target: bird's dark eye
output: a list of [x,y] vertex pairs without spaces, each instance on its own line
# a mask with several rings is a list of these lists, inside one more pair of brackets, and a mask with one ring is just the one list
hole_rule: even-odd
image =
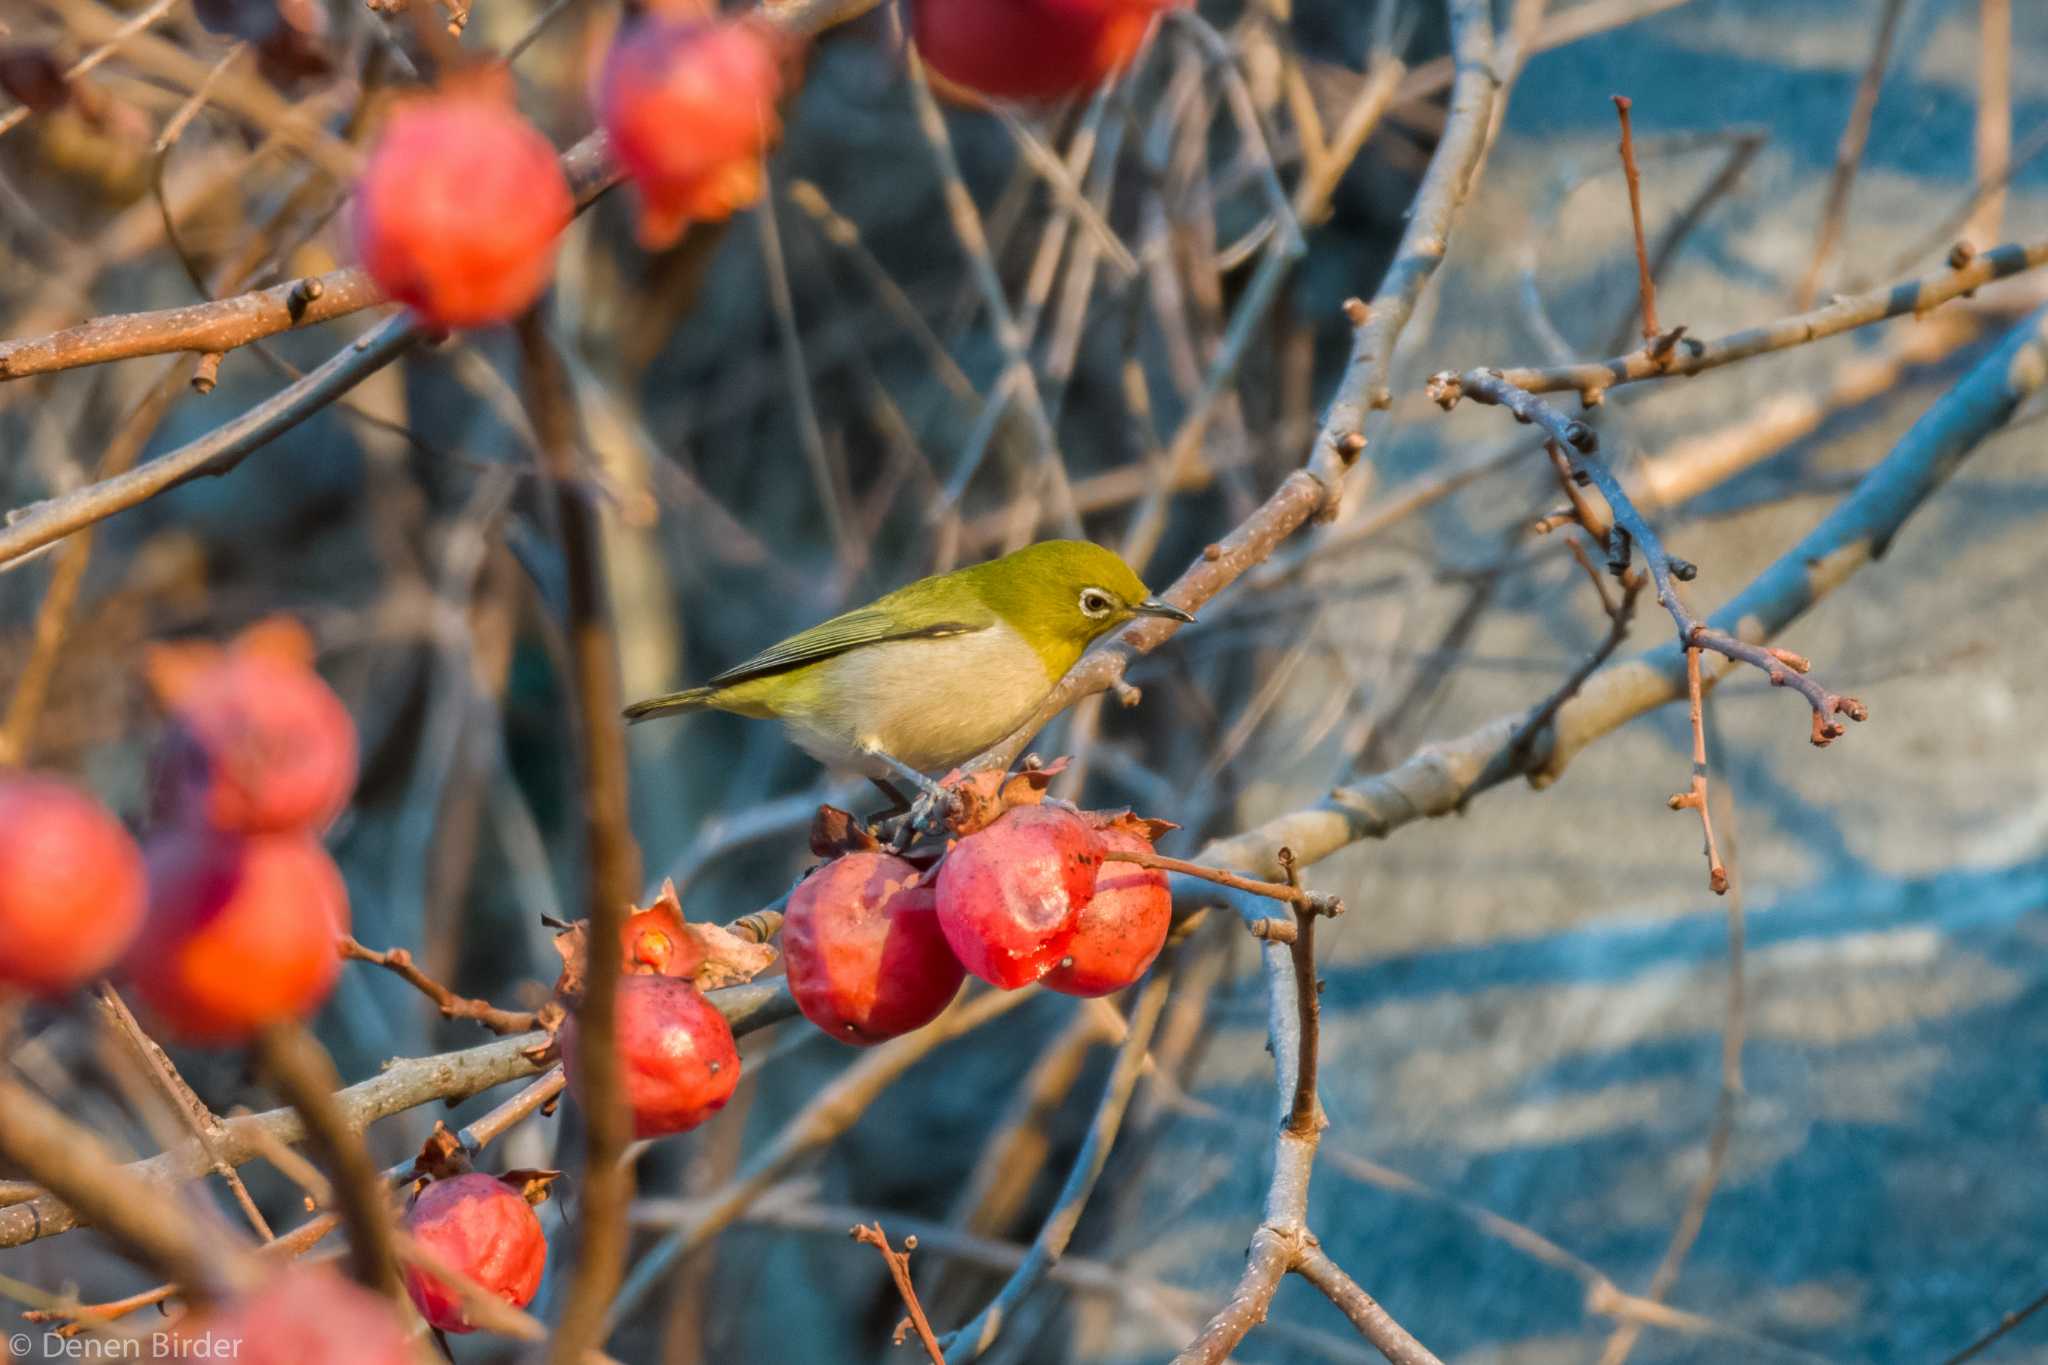
[[1080,596],[1080,607],[1084,614],[1092,618],[1098,618],[1109,613],[1113,605],[1108,595],[1100,589],[1091,588],[1083,590]]

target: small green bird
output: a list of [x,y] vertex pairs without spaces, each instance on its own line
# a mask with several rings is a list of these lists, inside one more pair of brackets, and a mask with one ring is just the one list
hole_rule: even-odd
[[825,764],[864,773],[896,797],[888,779],[907,778],[930,796],[934,788],[925,773],[942,773],[1001,740],[1028,720],[1093,641],[1138,615],[1190,622],[1190,613],[1151,596],[1139,577],[1112,551],[1088,542],[1047,540],[995,560],[917,581],[778,643],[698,687],[634,703],[624,713],[628,720],[709,709],[780,721],[793,741]]

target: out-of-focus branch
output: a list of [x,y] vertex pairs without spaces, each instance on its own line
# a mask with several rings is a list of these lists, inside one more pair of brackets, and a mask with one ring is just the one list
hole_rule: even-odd
[[352,1126],[336,1096],[340,1082],[329,1056],[303,1025],[295,1022],[270,1029],[259,1038],[257,1051],[267,1078],[300,1115],[309,1141],[327,1167],[340,1213],[348,1230],[353,1273],[360,1282],[394,1296],[401,1286],[393,1243],[394,1224],[387,1186],[370,1157],[359,1131]]
[[[1557,712],[1555,723],[1521,760],[1490,773],[1492,757],[1522,728],[1523,712],[1502,716],[1461,737],[1426,746],[1397,768],[1342,785],[1319,803],[1205,847],[1198,861],[1258,875],[1278,875],[1277,849],[1291,846],[1306,865],[1364,838],[1381,838],[1417,819],[1451,813],[1483,787],[1522,773],[1540,785],[1555,781],[1579,751],[1641,714],[1686,694],[1683,651],[1675,642],[1600,669]],[[1903,525],[1982,440],[2003,425],[2021,401],[2048,383],[2048,308],[2031,315],[1932,407],[1832,513],[1708,621],[1713,628],[1754,644],[1766,641],[1883,552]]]
[[634,1171],[622,1158],[632,1136],[615,1039],[615,1004],[621,969],[616,945],[640,884],[639,856],[630,831],[617,647],[608,613],[599,512],[583,482],[576,414],[567,372],[536,310],[520,321],[521,389],[553,498],[568,584],[568,621],[584,828],[585,894],[591,944],[578,1016],[576,1063],[588,1135],[577,1261],[550,1359],[573,1363],[602,1345],[606,1309],[623,1273]]
[[1861,78],[1841,137],[1824,204],[1822,219],[1811,259],[1796,294],[1796,307],[1809,309],[1817,295],[1821,279],[1835,253],[1847,220],[1851,189],[1864,154],[1877,101],[1904,5],[1904,0],[1885,0],[1870,57]]
[[0,381],[148,355],[175,352],[221,353],[294,328],[320,324],[385,302],[384,297],[361,267],[348,267],[209,302],[137,313],[106,315],[45,336],[0,343]]
[[1930,275],[1838,299],[1820,308],[1704,341],[1687,338],[1660,357],[1648,346],[1602,361],[1555,366],[1472,370],[1471,374],[1491,373],[1507,384],[1534,394],[1575,390],[1587,406],[1596,406],[1613,386],[1645,380],[1696,374],[1754,356],[1801,345],[1876,322],[1926,311],[1991,283],[2048,263],[2048,239],[1997,246]]
[[[430,1103],[459,1101],[507,1082],[533,1076],[542,1068],[533,1051],[548,1041],[548,1034],[538,1031],[459,1051],[394,1061],[376,1076],[339,1091],[334,1099],[351,1131],[362,1132],[374,1121]],[[92,1223],[98,1200],[76,1210],[54,1190],[0,1208],[0,1249],[18,1246]],[[269,1145],[301,1142],[307,1134],[299,1112],[287,1107],[224,1120],[224,1134],[213,1149],[219,1158],[237,1167],[259,1157]],[[739,1036],[796,1015],[794,1003],[784,984],[780,982],[730,987],[707,994]],[[211,1166],[206,1148],[195,1140],[157,1155],[116,1169],[155,1187],[203,1175]],[[479,1120],[472,1130],[481,1133],[486,1120]]]
[[[84,1214],[94,1225],[200,1300],[217,1295],[247,1278],[240,1254],[213,1237],[169,1193],[113,1160],[96,1136],[18,1083],[0,1079],[0,1155]],[[10,1221],[26,1211],[31,1220],[41,1199],[4,1210]]]
[[208,434],[124,473],[14,512],[0,529],[0,566],[193,479],[226,472],[248,454],[301,423],[403,354],[421,338],[422,332],[408,316],[388,318],[293,384]]

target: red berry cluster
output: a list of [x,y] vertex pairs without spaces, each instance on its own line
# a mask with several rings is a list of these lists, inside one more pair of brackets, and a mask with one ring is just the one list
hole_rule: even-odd
[[335,940],[350,929],[347,889],[319,837],[348,801],[358,764],[355,729],[347,710],[312,667],[312,641],[297,623],[279,619],[252,628],[225,648],[208,644],[159,646],[150,659],[150,678],[169,717],[154,783],[157,826],[146,842],[150,910],[126,962],[137,995],[172,1034],[194,1044],[244,1042],[267,1025],[308,1015],[325,1000],[339,971]]
[[1004,785],[989,803],[956,821],[958,836],[933,864],[867,847],[843,852],[809,875],[790,896],[782,935],[788,979],[796,1004],[814,1024],[846,1042],[868,1044],[901,1034],[927,1023],[949,1004],[966,972],[1007,990],[1042,981],[1049,989],[1077,996],[1102,996],[1134,983],[1161,952],[1171,923],[1171,897],[1163,872],[1110,858],[1112,852],[1149,855],[1161,826],[1123,813],[1088,812],[1042,798],[1042,781],[1030,776]]
[[[357,257],[379,287],[437,328],[474,327],[512,319],[536,302],[553,276],[558,239],[575,211],[574,198],[551,142],[518,112],[502,68],[478,68],[451,77],[439,89],[399,100],[368,155],[354,198],[351,219]],[[608,52],[595,93],[596,112],[619,164],[639,189],[641,204],[640,238],[649,248],[671,245],[692,222],[721,220],[760,197],[760,156],[778,134],[784,63],[791,45],[774,28],[750,18],[720,19],[696,0],[672,0],[625,26]]]
[[225,649],[208,643],[157,647],[148,672],[170,719],[155,773],[156,828],[141,851],[122,825],[90,796],[53,777],[21,774],[0,779],[0,984],[50,997],[82,986],[121,962],[138,995],[172,1034],[192,1043],[244,1042],[267,1024],[308,1014],[324,1000],[339,970],[334,940],[350,923],[346,889],[318,836],[345,805],[354,783],[357,741],[348,712],[311,667],[312,643],[297,623],[273,620],[252,628]]

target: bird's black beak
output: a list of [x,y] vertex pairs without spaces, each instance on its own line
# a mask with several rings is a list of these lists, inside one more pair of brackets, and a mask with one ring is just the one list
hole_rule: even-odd
[[1148,598],[1132,606],[1131,610],[1138,615],[1154,617],[1185,623],[1193,623],[1196,619],[1192,614],[1159,598]]

